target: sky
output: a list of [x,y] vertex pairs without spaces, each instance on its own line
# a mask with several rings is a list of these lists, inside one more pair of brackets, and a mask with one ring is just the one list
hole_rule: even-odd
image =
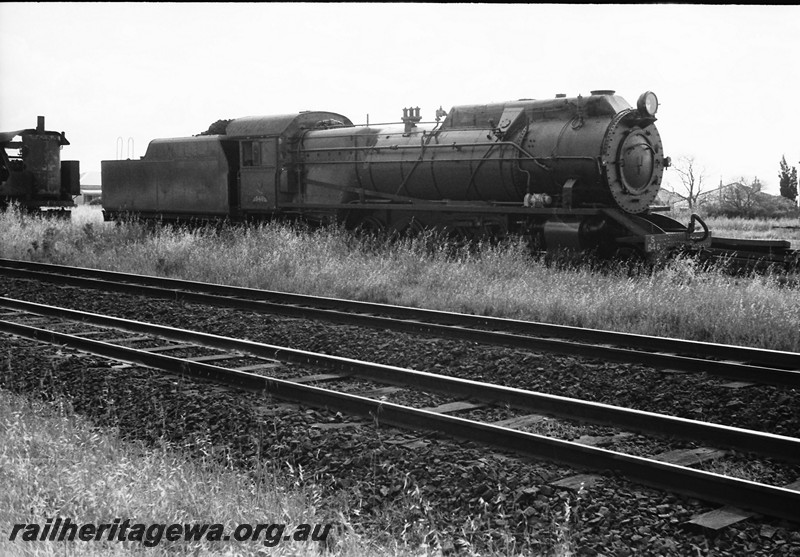
[[[800,6],[643,4],[639,5],[575,4],[152,3],[5,3],[0,3],[0,132],[35,127],[37,116],[45,116],[47,130],[64,131],[71,144],[62,150],[62,160],[80,160],[81,172],[100,172],[100,161],[143,156],[151,139],[196,135],[219,119],[323,109],[344,114],[355,123],[399,122],[404,107],[419,105],[424,122],[433,119],[436,108],[530,98],[547,99],[560,92],[572,96],[600,89],[613,89],[633,106],[641,92],[654,91],[660,100],[657,125],[667,154],[675,162],[691,156],[705,177],[705,190],[737,180],[759,178],[766,192],[777,194],[781,156],[792,166],[800,167],[800,115],[796,100],[800,83]],[[676,171],[665,172],[666,186],[681,189]]]

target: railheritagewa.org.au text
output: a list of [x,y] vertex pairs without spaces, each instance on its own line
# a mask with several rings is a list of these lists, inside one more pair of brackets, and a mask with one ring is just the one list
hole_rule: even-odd
[[68,518],[59,517],[54,519],[50,518],[43,523],[14,523],[7,540],[25,542],[44,541],[73,542],[78,541],[139,542],[148,547],[154,547],[165,541],[170,542],[197,542],[201,541],[216,542],[224,541],[257,542],[269,547],[273,547],[283,542],[325,542],[331,529],[332,524],[318,524],[314,525],[302,523],[294,527],[278,523],[243,523],[230,530],[220,523],[155,523],[151,524],[135,523],[128,519],[115,518],[111,523],[74,523]]

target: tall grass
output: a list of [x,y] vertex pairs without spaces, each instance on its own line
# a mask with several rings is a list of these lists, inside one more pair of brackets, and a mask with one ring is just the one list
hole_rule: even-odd
[[[800,218],[785,217],[781,218],[759,218],[749,219],[741,217],[716,217],[704,216],[704,220],[715,237],[758,239],[772,239],[790,241],[792,249],[800,249]],[[667,212],[666,215],[686,224],[691,216],[688,211]]]
[[279,545],[269,548],[258,542],[193,541],[169,542],[165,540],[152,548],[135,541],[22,541],[20,534],[14,542],[8,540],[15,523],[45,524],[46,519],[60,516],[78,524],[111,524],[115,518],[128,519],[134,524],[221,523],[229,533],[242,523],[287,524],[287,532],[301,524],[318,524],[334,522],[320,511],[319,499],[314,486],[293,484],[291,478],[268,471],[247,473],[217,463],[185,458],[179,449],[168,447],[152,448],[121,441],[115,431],[97,429],[69,409],[68,404],[50,405],[28,400],[0,389],[0,554],[5,555],[162,555],[168,553],[238,555],[316,555],[329,548],[333,555],[377,554],[354,534],[330,533],[327,548],[321,548],[319,542],[282,541]]
[[0,215],[0,257],[36,260],[242,286],[380,302],[639,333],[794,351],[800,351],[800,292],[773,276],[732,277],[722,271],[701,269],[695,259],[677,258],[654,272],[631,273],[627,266],[617,269],[548,265],[531,257],[523,243],[488,244],[467,248],[430,234],[391,243],[369,238],[360,238],[335,227],[310,230],[294,225],[275,223],[246,227],[215,228],[149,228],[137,223],[118,225],[96,221],[58,222],[23,216],[11,209]]
[[800,219],[795,218],[771,219],[754,219],[712,217],[705,220],[710,229],[714,230],[714,235],[720,237],[742,237],[754,239],[776,239],[789,241],[793,249],[800,249]]

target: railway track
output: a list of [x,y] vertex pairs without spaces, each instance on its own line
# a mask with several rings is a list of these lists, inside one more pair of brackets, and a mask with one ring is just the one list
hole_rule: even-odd
[[642,364],[653,368],[705,373],[738,381],[776,385],[795,388],[800,387],[800,357],[798,353],[582,328],[339,299],[260,290],[157,277],[11,260],[0,260],[0,274],[86,288],[91,288],[263,313],[420,334],[516,348],[625,363]]
[[[387,425],[418,431],[432,431],[575,467],[618,471],[635,482],[794,521],[800,521],[800,491],[733,478],[673,464],[654,458],[645,458],[530,433],[502,425],[448,415],[445,410],[417,408],[318,385],[353,377],[379,384],[412,388],[482,403],[655,434],[679,437],[796,463],[800,460],[800,439],[672,417],[411,370],[124,319],[0,297],[0,331],[49,343],[67,346],[121,361],[267,394],[273,397],[356,415]],[[285,379],[276,372],[276,362],[315,368],[298,377],[294,368]],[[170,350],[207,351],[201,356],[175,357],[164,354]],[[156,345],[144,349],[124,345],[143,341]],[[224,361],[235,362],[235,368],[216,365]],[[59,332],[77,327],[79,332]],[[111,336],[104,341],[90,337]],[[120,331],[132,336],[120,337]],[[270,376],[258,374],[267,370]]]
[[752,272],[775,271],[796,274],[800,269],[800,250],[791,250],[791,241],[761,239],[755,240],[736,238],[713,237],[710,246],[702,251],[703,256],[722,264],[735,271]]

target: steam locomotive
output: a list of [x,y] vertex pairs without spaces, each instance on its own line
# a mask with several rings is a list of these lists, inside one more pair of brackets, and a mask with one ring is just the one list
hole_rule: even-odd
[[447,112],[437,109],[435,122],[422,123],[419,107],[403,109],[402,124],[355,125],[345,116],[334,112],[308,111],[285,115],[245,117],[231,120],[222,134],[153,140],[140,160],[101,161],[105,220],[120,219],[130,214],[166,220],[227,219],[234,221],[284,216],[319,222],[335,221],[370,230],[406,233],[434,227],[467,237],[522,235],[541,250],[563,248],[597,251],[600,255],[653,254],[684,247],[708,245],[711,239],[703,222],[694,215],[686,226],[651,209],[669,162],[655,124],[658,100],[652,91],[640,95],[635,109],[613,91],[602,90],[583,96],[459,106]]
[[63,132],[45,131],[45,118],[39,115],[36,129],[26,129],[0,133],[0,209],[14,202],[26,211],[38,211],[43,207],[59,208],[63,211],[74,206],[73,197],[80,194],[80,170],[79,161],[61,161],[61,147],[70,144]]

